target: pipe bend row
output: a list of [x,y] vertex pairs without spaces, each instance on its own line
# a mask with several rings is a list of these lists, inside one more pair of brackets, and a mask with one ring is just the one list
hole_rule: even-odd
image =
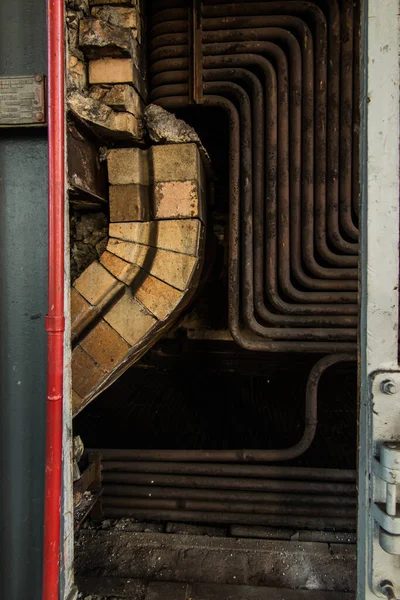
[[[209,30],[240,27],[255,28],[263,24],[278,24],[280,19],[285,26],[294,28],[300,36],[308,33],[308,26],[302,19],[311,16],[316,30],[317,55],[321,57],[317,64],[317,70],[323,65],[327,66],[328,61],[320,55],[327,50],[327,26],[325,16],[318,7],[308,2],[292,2],[284,4],[278,2],[245,4],[239,3],[233,5],[203,6],[203,25],[206,37]],[[329,231],[331,241],[335,245],[339,244],[338,248],[352,253],[357,251],[356,245],[346,242],[342,237],[338,228],[337,217],[339,212],[343,229],[349,237],[357,240],[358,230],[352,221],[351,176],[351,162],[344,157],[351,155],[351,143],[352,133],[348,118],[342,119],[342,110],[341,117],[344,124],[342,128],[347,127],[347,134],[341,137],[340,144],[341,170],[344,174],[341,180],[340,200],[339,208],[337,198],[335,210],[328,212],[328,222],[332,225],[333,229]],[[330,18],[334,23],[334,31],[330,35],[330,47],[334,49],[335,61],[335,67],[340,51],[340,37],[334,32],[340,31],[340,16],[336,4],[331,2],[327,8]],[[340,70],[343,74],[341,85],[341,93],[352,103],[351,84],[352,72],[347,67]],[[170,11],[161,11],[165,20],[174,18],[186,19],[187,15],[184,10]],[[344,22],[344,28],[349,31],[353,26],[353,14],[352,7],[347,7]],[[167,23],[158,23],[153,30],[153,35],[160,35],[164,31],[171,31]],[[336,78],[333,87],[335,94],[339,94],[338,69],[331,69],[332,75]],[[316,83],[323,84],[322,73],[316,74]],[[335,142],[333,155],[338,159],[339,154]],[[178,31],[184,31],[184,21],[179,24]],[[322,251],[329,250],[319,241]],[[334,111],[338,103],[335,99],[332,105]],[[267,14],[267,18],[260,17],[260,13]],[[215,16],[227,18],[222,21]],[[227,8],[230,16],[226,16]],[[352,50],[352,45],[346,55]],[[346,60],[342,56],[342,63]]]
[[[253,330],[260,335],[271,338],[283,339],[292,336],[298,339],[306,339],[310,337],[321,339],[332,337],[340,339],[355,339],[355,329],[335,330],[324,329],[320,331],[307,329],[287,329],[290,324],[299,327],[308,323],[319,326],[328,325],[330,321],[329,317],[313,317],[285,316],[280,316],[270,312],[265,308],[266,319],[270,324],[285,326],[284,329],[265,328],[259,325],[252,316],[251,306],[253,305],[251,281],[252,276],[245,267],[247,278],[245,301],[245,310],[248,324],[251,320]],[[242,100],[247,98],[247,105],[249,104],[248,97],[241,88],[233,84],[213,83],[215,84],[206,84],[206,89],[215,92],[241,96]],[[299,310],[298,307],[281,302],[276,291],[273,293],[268,284],[268,293],[273,304],[283,312],[288,306],[294,312]],[[239,150],[236,146],[232,153],[232,158],[230,172],[232,177],[239,177]],[[186,89],[185,85],[168,86],[168,91],[172,93],[174,89],[179,93],[184,93]],[[247,136],[251,130],[250,125],[245,123],[241,127]],[[244,259],[244,265],[252,263],[250,251]],[[231,205],[239,206],[239,198],[234,198],[231,194]],[[315,312],[323,310],[317,303],[309,309]],[[249,154],[251,142],[247,141],[245,145],[247,149],[241,155]],[[239,178],[236,184],[231,181],[231,191],[239,188]],[[244,237],[247,241],[252,239],[252,233],[250,230]],[[243,220],[247,225],[253,221],[251,215]],[[251,203],[251,189],[243,192],[244,197],[250,192],[249,202]],[[247,155],[247,171],[250,171],[249,157]],[[235,108],[235,121],[240,122]],[[240,293],[238,287],[236,287],[236,294]],[[228,108],[234,105],[230,101]],[[334,324],[339,326],[339,321]],[[246,179],[245,175],[242,180]],[[307,309],[304,305],[302,308]]]
[[[240,307],[239,302],[240,276],[237,268],[240,259],[238,242],[239,236],[239,212],[240,206],[239,201],[240,169],[238,148],[240,143],[240,121],[238,112],[234,105],[231,101],[219,96],[205,96],[205,105],[218,106],[227,112],[231,124],[230,131],[231,140],[230,147],[230,221],[231,232],[230,237],[230,274],[229,305],[230,313],[236,315],[230,319],[232,333],[235,338],[235,328],[231,322],[239,322]],[[343,332],[334,330],[320,330],[289,328],[287,318],[283,317],[281,323],[287,325],[283,328],[273,327],[261,329],[264,337],[272,338],[269,347],[266,339],[259,347],[255,346],[254,349],[274,349],[279,348],[283,351],[294,350],[301,340],[314,339],[324,340],[329,339],[346,338],[355,339],[355,330],[348,330]],[[305,348],[309,347],[311,351],[331,350],[337,347],[337,342],[327,341],[313,342],[314,346],[305,340],[300,347]],[[181,97],[177,96],[162,100],[161,104],[166,108],[173,109],[186,106],[188,102],[187,96]],[[354,344],[345,343],[344,349],[354,348]],[[278,342],[285,339],[296,340],[295,346],[293,342]],[[243,343],[240,332],[238,336],[239,343]],[[179,85],[179,92],[186,91]],[[221,83],[217,90],[221,93]],[[260,340],[256,332],[255,338]]]
[[[231,67],[232,79],[241,85],[241,91],[232,85],[222,95],[230,97],[239,109],[241,132],[239,139],[242,149],[247,148],[246,160],[239,168],[239,178],[230,189],[238,191],[241,184],[245,213],[252,214],[258,198],[263,196],[259,190],[268,185],[268,177],[261,187],[256,174],[260,172],[262,149],[267,140],[262,140],[254,127],[255,113],[259,113],[263,97],[259,77],[255,78],[255,70],[251,75],[243,73],[243,67],[253,67],[240,61],[244,53],[265,54],[265,44],[269,44],[270,59],[274,65],[284,63],[277,55],[283,51],[279,44],[286,48],[289,61],[289,69],[286,62],[286,78],[290,77],[290,86],[285,88],[278,84],[279,106],[282,114],[276,113],[275,119],[277,126],[281,125],[283,116],[282,106],[286,104],[286,120],[289,119],[290,126],[284,136],[280,135],[277,147],[279,157],[278,164],[289,165],[289,171],[284,172],[278,167],[277,180],[278,202],[274,210],[274,218],[279,217],[279,231],[278,246],[274,251],[272,244],[266,255],[270,258],[275,254],[274,269],[268,265],[269,278],[266,292],[274,312],[265,307],[262,301],[264,293],[258,284],[256,300],[246,292],[253,289],[250,272],[242,269],[247,281],[244,288],[248,312],[245,306],[245,318],[248,329],[242,330],[240,311],[230,319],[233,335],[241,338],[242,346],[260,349],[264,343],[280,349],[293,343],[295,348],[313,351],[351,349],[355,347],[356,304],[357,272],[352,266],[357,264],[357,256],[351,254],[356,245],[345,240],[343,254],[332,253],[332,246],[327,246],[326,240],[341,242],[334,228],[329,229],[334,216],[338,225],[341,215],[341,206],[350,215],[344,195],[338,192],[337,182],[325,189],[324,181],[332,176],[337,180],[338,134],[338,128],[333,126],[327,134],[333,136],[330,149],[326,155],[327,141],[322,127],[322,138],[315,136],[315,148],[317,157],[315,177],[307,175],[303,179],[308,186],[309,180],[316,189],[311,195],[303,192],[300,197],[308,201],[302,206],[302,217],[305,227],[299,228],[294,240],[300,244],[303,259],[291,237],[294,229],[289,217],[299,204],[294,202],[290,192],[290,209],[288,203],[288,189],[293,190],[298,183],[298,174],[302,167],[314,162],[304,158],[300,169],[293,168],[292,163],[297,155],[293,151],[296,142],[292,131],[302,132],[298,128],[302,118],[305,124],[315,121],[316,126],[325,123],[326,115],[336,114],[338,103],[338,81],[340,61],[340,14],[335,3],[329,0],[325,7],[326,15],[312,3],[292,0],[286,4],[288,14],[282,15],[280,2],[258,3],[241,2],[234,5],[238,10],[230,14],[223,26],[224,31],[220,31],[214,10],[225,10],[227,6],[207,2],[203,9],[203,51],[203,73],[206,89],[205,103],[211,100],[211,96],[221,95],[211,82],[216,79],[227,80],[228,76],[216,73],[215,69]],[[187,13],[170,11],[168,18],[175,23],[156,23],[153,32],[156,36],[151,68],[153,76],[152,86],[158,102],[166,108],[187,103],[188,88],[182,88],[182,70],[184,77],[189,65],[188,53],[181,50],[187,40],[185,29]],[[306,13],[312,17],[312,21],[321,34],[315,37],[317,55],[322,55],[322,59],[316,63],[314,72],[313,42],[307,22],[302,20]],[[163,47],[177,41],[169,34],[175,26],[182,35],[180,47]],[[314,137],[313,130],[308,125],[305,132],[308,136],[307,143],[302,147],[313,151]],[[251,243],[243,260],[238,254],[236,264],[232,261],[231,274],[241,261],[245,266],[251,253]],[[293,116],[292,106],[297,106],[299,99],[304,113],[304,117]],[[295,79],[296,65],[301,74],[307,73],[307,85]],[[281,325],[279,327],[265,327],[254,318],[254,307],[264,323]],[[256,7],[258,15],[261,7],[268,15],[255,20],[252,12]],[[315,116],[313,106],[314,100],[313,83],[315,79],[321,89],[315,96]],[[267,79],[264,75],[265,105],[268,98]],[[333,51],[333,61],[338,68],[333,69],[327,57]],[[276,276],[286,299],[280,298],[276,280]],[[314,262],[317,255],[325,259],[321,266]],[[262,42],[263,36],[268,33],[271,38],[271,42]],[[244,225],[251,229],[251,219],[244,218]],[[309,325],[320,327],[319,331],[305,327],[309,318]],[[330,225],[321,236],[321,223]],[[230,299],[230,312],[233,316],[235,302]],[[327,194],[327,204],[316,203]],[[333,25],[328,34],[326,16]],[[255,236],[251,230],[249,235],[244,238],[251,241]],[[332,332],[326,326],[329,318],[333,326]],[[344,188],[349,189],[349,179],[345,177]],[[325,173],[322,166],[327,159],[328,169]],[[227,62],[219,63],[222,52]],[[238,209],[240,218],[240,195],[238,195]],[[315,263],[320,270],[314,276]],[[300,285],[300,290],[293,286],[293,281]],[[272,65],[263,55],[258,57]],[[345,329],[340,329],[340,322],[345,323]],[[290,142],[291,152],[290,157],[287,149]],[[345,86],[347,81],[341,80],[340,85]],[[259,259],[257,266],[264,270]],[[243,127],[244,123],[250,123],[251,127]],[[316,229],[312,226],[315,215]],[[250,172],[252,177],[242,177]],[[288,327],[293,317],[293,327]],[[246,40],[250,33],[251,42]],[[290,178],[290,188],[286,185]],[[311,305],[314,297],[316,305]],[[334,263],[335,269],[328,265]],[[259,224],[256,217],[255,227]],[[349,229],[345,234],[350,237]],[[283,318],[284,332],[281,327]],[[278,74],[283,70],[278,67]],[[268,118],[266,109],[265,122]],[[268,166],[265,171],[270,174]],[[262,339],[265,334],[268,339]],[[242,69],[240,76],[238,69]]]

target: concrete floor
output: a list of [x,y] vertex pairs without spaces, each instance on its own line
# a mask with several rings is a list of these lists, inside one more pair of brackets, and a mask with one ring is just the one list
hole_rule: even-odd
[[123,598],[133,600],[330,600],[348,600],[354,597],[356,582],[356,549],[352,534],[338,536],[335,542],[306,542],[281,540],[238,538],[214,535],[212,529],[199,528],[199,535],[194,535],[195,529],[191,526],[191,534],[164,533],[173,529],[156,524],[130,523],[125,519],[114,522],[108,521],[95,527],[83,528],[77,535],[75,552],[77,585],[82,599],[95,600]]

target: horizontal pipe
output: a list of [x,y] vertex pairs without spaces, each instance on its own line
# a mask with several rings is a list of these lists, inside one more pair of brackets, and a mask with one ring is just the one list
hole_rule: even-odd
[[351,496],[356,493],[356,485],[352,483],[324,482],[316,481],[288,481],[284,480],[218,477],[175,475],[167,475],[150,473],[103,472],[102,477],[104,483],[154,486],[160,486],[184,488],[223,489],[264,491],[279,492],[344,495]]
[[160,521],[166,521],[215,524],[221,523],[228,524],[263,525],[277,527],[288,527],[319,530],[332,529],[346,531],[354,531],[356,527],[355,519],[338,517],[326,518],[327,517],[317,518],[313,517],[269,515],[252,515],[237,513],[167,510],[137,509],[116,507],[104,506],[103,511],[105,518],[133,518],[141,520]]
[[155,498],[141,498],[114,496],[105,496],[102,500],[102,505],[110,507],[133,508],[157,510],[178,510],[232,513],[257,514],[317,517],[356,518],[356,507],[331,506],[323,505],[315,506],[303,505],[295,503],[288,504],[224,501],[210,500],[194,500]]
[[[104,449],[87,452],[100,452],[102,457],[102,471],[124,471],[162,473],[237,476],[281,479],[334,481],[341,482],[356,482],[356,470],[278,466],[256,465],[241,465],[206,463],[185,463],[160,461],[159,450]],[[139,460],[143,457],[142,452],[146,452],[146,461]],[[182,450],[183,455],[188,451]]]
[[150,486],[144,486],[117,484],[103,484],[103,496],[130,497],[135,498],[172,499],[180,500],[182,499],[215,501],[249,502],[258,502],[269,503],[319,505],[356,506],[356,497],[332,495],[276,493],[243,491],[239,490],[215,490],[174,488]]

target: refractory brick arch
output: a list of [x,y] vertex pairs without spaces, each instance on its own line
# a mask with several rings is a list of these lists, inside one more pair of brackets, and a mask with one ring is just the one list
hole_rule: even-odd
[[71,290],[72,339],[74,346],[72,357],[73,411],[75,415],[140,357],[172,324],[193,295],[198,283],[204,255],[205,201],[206,180],[199,150],[195,143],[152,146],[146,150],[135,148],[112,149],[107,156],[110,187],[110,210],[109,241],[106,249],[99,259],[91,263],[75,281]]

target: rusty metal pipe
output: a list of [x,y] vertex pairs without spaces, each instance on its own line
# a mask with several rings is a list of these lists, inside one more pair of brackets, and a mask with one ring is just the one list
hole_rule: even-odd
[[125,508],[110,506],[103,502],[103,509],[104,517],[109,518],[117,518],[122,517],[131,518],[135,518],[140,520],[184,522],[239,524],[262,525],[277,527],[290,527],[302,529],[312,529],[316,530],[333,529],[354,531],[356,524],[355,519],[334,517],[323,517],[319,518],[311,517],[281,515],[252,515],[240,513],[168,510],[132,508]]
[[266,478],[289,480],[299,480],[345,482],[356,483],[356,471],[352,470],[300,467],[240,464],[193,463],[160,461],[159,450],[145,450],[147,457],[146,461],[141,460],[141,450],[129,449],[102,449],[87,451],[101,454],[103,472],[110,471],[128,472],[133,471],[138,473],[145,472],[165,474],[180,474],[224,476]]
[[[232,490],[251,491],[258,491],[280,493],[303,494],[340,495],[352,497],[356,494],[356,483],[350,483],[311,481],[299,481],[266,479],[246,477],[193,476],[151,473],[111,472],[102,472],[103,485],[116,484],[153,487],[170,487],[182,489]],[[180,451],[184,453],[189,451]]]
[[353,119],[353,59],[354,55],[353,42],[353,18],[354,8],[352,2],[345,2],[342,10],[343,14],[341,33],[342,42],[341,47],[340,92],[340,160],[339,169],[340,175],[339,192],[340,208],[339,212],[341,225],[343,229],[350,239],[358,240],[358,229],[353,222],[352,217],[352,154],[353,150],[352,141]]
[[278,504],[268,503],[204,500],[153,498],[146,498],[126,497],[105,495],[102,499],[102,505],[105,506],[159,510],[176,510],[242,513],[250,515],[255,514],[295,516],[347,518],[353,518],[355,521],[356,513],[356,507],[324,505],[304,505],[295,503],[291,504]]
[[276,504],[287,504],[319,506],[338,506],[355,507],[357,503],[356,496],[349,496],[306,494],[300,494],[264,492],[252,492],[237,490],[217,490],[181,488],[153,486],[140,486],[136,485],[107,483],[103,485],[103,497],[110,496],[140,498],[167,499],[203,500],[212,501],[253,502]]

